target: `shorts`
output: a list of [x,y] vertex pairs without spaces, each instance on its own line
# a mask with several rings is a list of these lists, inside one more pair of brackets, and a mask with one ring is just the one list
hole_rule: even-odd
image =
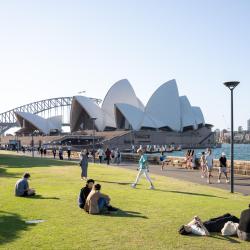
[[225,167],[219,167],[219,171],[220,175],[222,173],[227,173],[227,168]]
[[213,172],[212,171],[213,166],[207,165],[206,168],[207,166],[207,171],[209,172]]

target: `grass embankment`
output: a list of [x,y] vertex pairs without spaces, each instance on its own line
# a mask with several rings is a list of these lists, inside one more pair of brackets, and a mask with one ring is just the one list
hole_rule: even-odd
[[[148,184],[143,180],[136,190],[131,189],[129,183],[134,180],[136,172],[129,170],[90,164],[89,169],[89,175],[103,185],[103,191],[111,196],[112,204],[122,210],[117,214],[91,216],[78,209],[77,200],[79,190],[83,184],[80,180],[80,169],[78,165],[70,162],[58,161],[1,154],[0,159],[0,248],[7,249],[226,249],[249,249],[250,245],[235,238],[226,238],[216,235],[209,237],[200,237],[180,236],[177,231],[180,225],[189,221],[194,215],[198,215],[204,220],[229,212],[239,217],[241,211],[246,208],[249,202],[249,198],[238,194],[231,195],[226,191],[221,190],[164,177],[152,175],[157,190],[148,190]],[[35,187],[40,196],[36,198],[18,198],[14,196],[14,185],[17,180],[25,171],[29,171],[32,177],[31,182],[31,187]],[[25,220],[44,219],[44,223],[33,225],[25,224]]]

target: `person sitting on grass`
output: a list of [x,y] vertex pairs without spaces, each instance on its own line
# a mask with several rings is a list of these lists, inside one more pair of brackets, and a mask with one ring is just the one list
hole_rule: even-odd
[[88,196],[92,189],[95,182],[93,179],[89,179],[88,181],[87,179],[86,186],[80,190],[79,199],[78,197],[79,207],[82,209],[84,209],[85,204]]
[[112,207],[110,204],[110,200],[109,196],[106,195],[101,193],[100,191],[101,189],[101,185],[99,184],[95,184],[92,190],[88,196],[87,199],[85,203],[84,210],[90,214],[94,214],[107,213],[111,211],[117,211],[117,209]]
[[249,208],[245,210],[242,212],[240,217],[239,226],[237,231],[238,237],[242,240],[246,241],[250,241],[250,205],[249,203]]
[[30,178],[30,174],[28,173],[24,173],[23,178],[17,181],[15,187],[15,195],[19,197],[24,197],[33,196],[35,195],[35,191],[34,189],[30,189],[29,186],[28,179]]

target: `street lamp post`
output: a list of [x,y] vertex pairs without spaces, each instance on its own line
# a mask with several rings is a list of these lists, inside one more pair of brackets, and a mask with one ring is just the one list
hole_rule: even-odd
[[93,161],[95,164],[95,120],[96,122],[97,118],[90,118],[91,121],[92,119],[92,124],[93,128],[92,126],[93,132],[92,142],[93,152]]
[[34,157],[34,132],[32,130],[32,157]]
[[238,81],[232,81],[228,82],[225,82],[224,84],[231,92],[231,193],[234,193],[234,120],[233,97],[233,91],[235,88],[240,82]]

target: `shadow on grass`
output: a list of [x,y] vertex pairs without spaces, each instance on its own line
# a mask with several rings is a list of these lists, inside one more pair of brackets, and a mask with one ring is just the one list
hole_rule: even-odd
[[95,182],[99,182],[111,184],[126,185],[130,185],[133,183],[129,182],[121,182],[109,181],[99,180],[95,180]]
[[41,195],[36,195],[32,196],[23,197],[21,198],[35,199],[45,199],[56,200],[60,200],[60,198],[56,197],[45,197]]
[[181,191],[167,190],[155,189],[155,191],[165,192],[170,193],[181,194],[195,196],[207,197],[214,198],[227,199],[227,198],[214,195],[205,194],[199,193],[187,192]]
[[[15,173],[11,173],[7,172],[7,168],[4,168],[0,166],[0,179],[1,177],[16,178],[18,175]],[[1,159],[0,161],[1,163]]]
[[63,166],[74,165],[77,163],[72,162],[68,162],[57,160],[45,158],[39,158],[35,157],[35,158],[25,156],[5,155],[0,155],[0,169],[1,167],[10,168],[25,168],[42,167],[59,166]]
[[19,232],[23,231],[27,231],[29,228],[30,227],[35,225],[26,224],[24,220],[23,221],[19,214],[13,213],[12,213],[1,211],[0,212],[0,246],[4,244],[8,243],[15,240],[15,239],[19,238]]
[[148,217],[146,216],[140,214],[142,213],[131,211],[126,211],[118,209],[118,211],[105,214],[101,214],[99,215],[114,217],[134,218],[148,219]]
[[242,243],[240,241],[235,239],[235,238],[229,236],[225,236],[212,234],[212,235],[209,236],[212,238],[221,240],[228,241],[231,243],[239,243],[237,244]]

